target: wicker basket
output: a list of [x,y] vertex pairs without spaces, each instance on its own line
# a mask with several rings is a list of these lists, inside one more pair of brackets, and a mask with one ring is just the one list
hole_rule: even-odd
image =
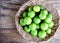
[[[47,40],[52,38],[52,37],[55,33],[58,28],[59,24],[59,16],[55,8],[51,3],[47,3],[47,1],[43,0],[31,0],[27,2],[22,5],[17,13],[15,17],[15,20],[18,32],[22,35],[23,38],[29,41],[38,42],[47,41]],[[49,12],[53,14],[53,19],[55,24],[53,28],[52,29],[52,33],[51,34],[46,36],[46,38],[42,39],[41,39],[37,37],[33,37],[28,33],[25,32],[22,27],[19,23],[19,19],[21,16],[22,12],[26,10],[29,6],[34,6],[35,5],[41,5],[45,7]]]

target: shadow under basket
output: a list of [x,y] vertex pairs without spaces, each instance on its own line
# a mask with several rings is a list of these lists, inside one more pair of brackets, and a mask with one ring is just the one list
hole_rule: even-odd
[[[23,38],[29,41],[38,42],[46,41],[51,39],[52,37],[52,35],[53,37],[55,33],[59,26],[59,17],[58,13],[55,8],[51,3],[47,3],[47,1],[37,0],[31,0],[27,2],[22,5],[19,10],[15,16],[15,20],[18,32],[20,33]],[[45,7],[50,13],[52,13],[53,16],[54,26],[52,29],[52,33],[49,35],[48,35],[43,39],[41,39],[37,37],[32,37],[29,33],[25,32],[21,25],[19,23],[19,18],[20,18],[22,13],[27,9],[27,7],[31,6],[35,6],[36,5],[41,5]]]

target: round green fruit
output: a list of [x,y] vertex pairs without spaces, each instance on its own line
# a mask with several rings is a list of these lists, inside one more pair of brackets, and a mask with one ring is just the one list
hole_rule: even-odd
[[47,28],[46,33],[51,34],[51,29],[48,29]]
[[54,26],[54,22],[52,21],[48,24],[49,28],[52,28]]
[[38,36],[40,38],[45,38],[46,36],[46,32],[44,31],[39,31]]
[[52,18],[46,18],[45,21],[46,23],[50,23],[52,20]]
[[43,20],[46,18],[46,15],[40,14],[39,17],[42,21]]
[[31,19],[32,18],[35,16],[35,12],[34,11],[30,11],[29,13],[28,11],[28,15]]
[[40,12],[44,15],[47,15],[48,13],[48,11],[47,10],[43,10]]
[[34,23],[38,24],[42,21],[37,17],[35,17],[33,21],[34,21]]
[[23,17],[26,17],[27,16],[27,12],[24,12],[23,15]]
[[20,19],[20,25],[25,26],[26,24],[24,21],[24,19]]
[[51,13],[50,12],[47,16],[47,18],[51,18],[52,20],[52,16],[53,17]]
[[40,11],[40,6],[34,6],[33,9],[33,11],[38,12]]
[[26,17],[25,16],[24,21],[27,25],[31,24],[32,20],[30,17]]
[[29,27],[25,26],[24,29],[26,32],[30,32],[30,31]]
[[36,30],[32,30],[31,33],[32,36],[37,36],[38,31]]
[[31,30],[35,30],[36,29],[36,25],[37,24],[33,23],[29,25],[29,27]]
[[47,30],[48,28],[48,24],[46,23],[42,23],[41,26],[41,30]]

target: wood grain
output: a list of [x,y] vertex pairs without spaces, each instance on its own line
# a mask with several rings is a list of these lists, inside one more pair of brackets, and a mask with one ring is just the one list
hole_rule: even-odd
[[57,4],[60,4],[60,0],[46,0],[50,3]]
[[[15,20],[15,15],[17,12],[20,6],[24,3],[28,1],[29,0],[0,0],[0,43],[36,43],[34,42],[28,42],[27,40],[23,39],[21,35],[20,35],[16,29]],[[60,30],[59,32],[60,29],[60,28],[59,28],[56,33],[54,37],[53,36],[53,40],[52,38],[49,42],[45,42],[46,43],[60,43]],[[60,0],[47,0],[48,2],[53,3],[54,6],[56,6],[56,8],[60,16]],[[44,42],[43,42],[43,43],[44,43]]]
[[22,37],[17,31],[15,28],[10,29],[8,28],[0,28],[0,43],[37,43],[35,42],[30,42],[22,38]]

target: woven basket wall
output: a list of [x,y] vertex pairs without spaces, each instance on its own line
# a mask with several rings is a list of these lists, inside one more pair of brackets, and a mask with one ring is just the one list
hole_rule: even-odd
[[[46,3],[48,2],[44,0],[31,0],[27,2],[22,5],[15,16],[15,20],[18,32],[22,35],[23,38],[29,41],[40,42],[50,40],[48,39],[52,38],[52,35],[53,37],[55,33],[58,28],[59,24],[59,16],[54,6],[52,6],[54,5],[50,3]],[[33,37],[28,33],[26,33],[23,29],[23,28],[19,23],[19,19],[21,16],[22,12],[23,12],[30,6],[34,6],[35,5],[41,5],[45,7],[49,12],[53,14],[53,16],[54,24],[55,24],[53,28],[52,29],[52,33],[51,34],[46,36],[46,38],[42,39],[41,39],[37,37]]]

